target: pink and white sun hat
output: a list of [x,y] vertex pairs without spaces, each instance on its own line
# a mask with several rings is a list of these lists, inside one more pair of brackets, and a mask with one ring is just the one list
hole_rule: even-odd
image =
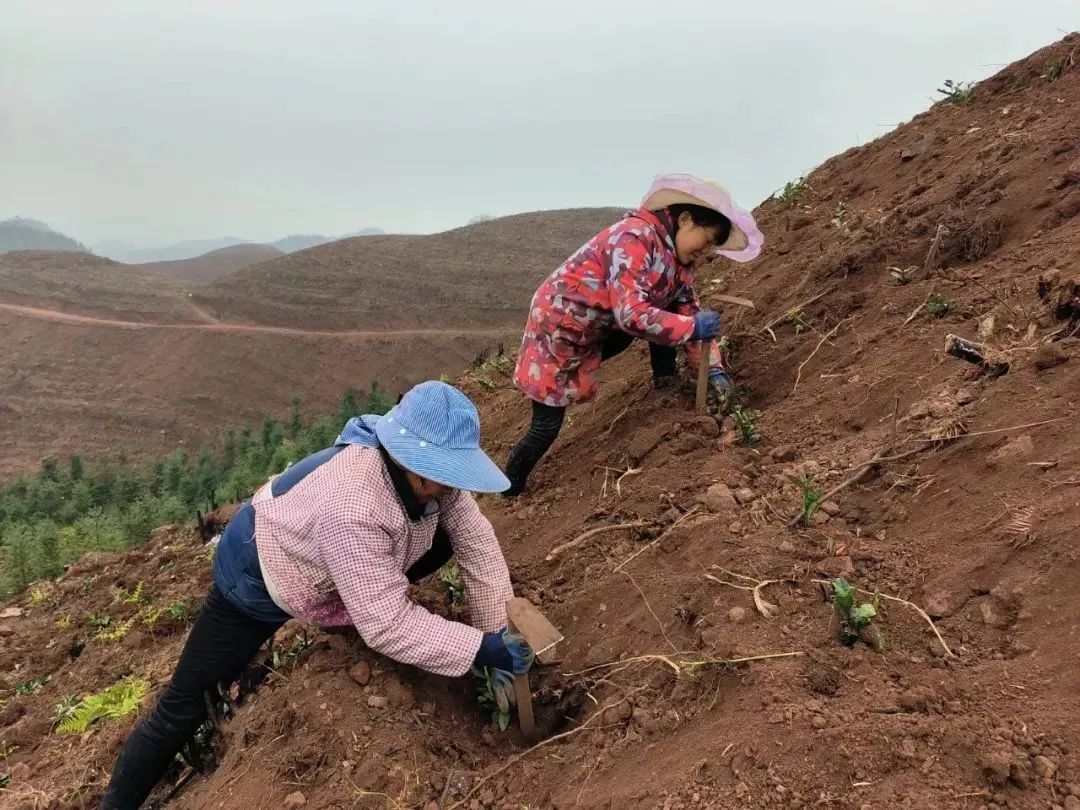
[[748,262],[758,257],[763,246],[764,238],[757,226],[752,215],[736,206],[728,192],[717,183],[700,179],[689,174],[670,174],[656,177],[643,199],[641,207],[651,211],[677,204],[690,204],[702,206],[717,211],[727,217],[732,223],[731,232],[726,242],[716,248],[715,253],[738,262]]

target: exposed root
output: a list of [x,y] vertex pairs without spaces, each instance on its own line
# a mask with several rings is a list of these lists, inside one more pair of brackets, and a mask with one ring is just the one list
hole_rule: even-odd
[[710,574],[705,575],[707,579],[716,583],[738,589],[751,591],[755,607],[762,616],[771,619],[779,615],[780,611],[778,606],[764,599],[760,591],[768,585],[781,582],[784,580],[756,580],[750,577],[738,574],[720,566],[712,566],[729,576],[746,582],[753,583],[752,585],[741,585],[723,580]]
[[[961,435],[969,437],[973,437],[996,434],[1006,432],[1043,426],[1058,422],[1063,421],[1068,417],[1062,417],[1053,419],[996,429],[960,434],[954,438],[959,438]],[[934,443],[941,442],[941,439],[936,439],[931,436],[927,438],[918,438],[914,440],[926,443]]]
[[843,324],[852,319],[849,317],[839,322],[827,333],[822,337],[808,357],[799,365],[795,382],[792,392],[793,394],[797,390],[801,377],[802,370],[817,353],[825,342],[837,332]]
[[773,653],[728,659],[707,658],[698,660],[690,659],[675,659],[669,656],[657,654],[649,654],[633,657],[619,661],[596,665],[580,671],[571,673],[563,673],[568,677],[575,677],[602,670],[620,668],[636,663],[662,663],[672,669],[677,676],[707,666],[730,666],[757,661],[797,657],[805,655],[804,651],[788,651],[790,652]]
[[620,564],[614,568],[614,572],[620,572],[622,568],[646,551],[660,543],[670,532],[685,520],[700,513],[699,507],[694,507],[681,516],[669,526],[656,538],[635,552]]
[[648,521],[641,520],[603,526],[588,530],[579,535],[572,540],[553,548],[545,558],[549,562],[554,560],[567,551],[581,546],[593,537],[607,532],[643,528],[652,524]]

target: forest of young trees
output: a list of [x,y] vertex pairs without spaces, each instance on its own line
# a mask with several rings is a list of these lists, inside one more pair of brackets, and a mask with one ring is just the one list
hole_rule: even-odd
[[66,566],[88,551],[124,549],[145,541],[154,527],[195,518],[195,512],[247,497],[270,476],[309,454],[331,445],[348,419],[362,413],[385,413],[393,404],[391,397],[374,383],[363,402],[356,391],[347,391],[335,413],[310,421],[304,417],[297,397],[288,421],[266,417],[256,429],[251,426],[227,429],[214,449],[205,445],[195,460],[182,450],[138,468],[122,457],[92,462],[73,455],[65,463],[54,457],[46,458],[37,472],[0,486],[0,600],[7,598],[36,580],[56,578]]

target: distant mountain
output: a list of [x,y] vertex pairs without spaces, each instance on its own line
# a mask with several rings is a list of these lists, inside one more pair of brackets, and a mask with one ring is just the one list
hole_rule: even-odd
[[335,236],[316,234],[294,234],[269,243],[259,243],[231,236],[209,239],[189,240],[158,248],[138,248],[122,241],[111,240],[95,243],[91,248],[95,254],[130,264],[142,264],[191,259],[228,247],[243,245],[264,244],[286,253],[291,253],[339,240],[357,236],[380,235],[385,232],[377,228],[365,228],[357,231]]
[[189,259],[141,264],[137,267],[185,281],[197,283],[206,283],[225,277],[246,267],[284,255],[284,251],[272,245],[256,244],[241,244],[223,248]]
[[305,234],[291,235],[269,244],[285,253],[291,253],[329,243],[341,239],[362,236],[384,235],[384,230],[377,228],[365,228],[357,231],[337,236],[326,236],[318,234]]
[[87,248],[77,241],[63,234],[53,230],[45,223],[35,220],[19,217],[14,217],[0,222],[0,255],[11,251],[32,250],[78,252],[87,252]]
[[109,241],[96,243],[91,247],[94,253],[129,264],[137,264],[188,259],[227,247],[242,244],[251,244],[250,240],[229,236],[224,237],[183,241],[160,248],[137,248],[126,243],[118,241]]

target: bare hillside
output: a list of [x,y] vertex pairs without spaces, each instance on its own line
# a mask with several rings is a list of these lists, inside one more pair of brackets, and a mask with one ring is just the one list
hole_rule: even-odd
[[149,263],[135,266],[182,281],[202,284],[211,282],[230,275],[249,266],[285,255],[283,251],[271,245],[253,244],[240,244],[215,250],[190,259]]

